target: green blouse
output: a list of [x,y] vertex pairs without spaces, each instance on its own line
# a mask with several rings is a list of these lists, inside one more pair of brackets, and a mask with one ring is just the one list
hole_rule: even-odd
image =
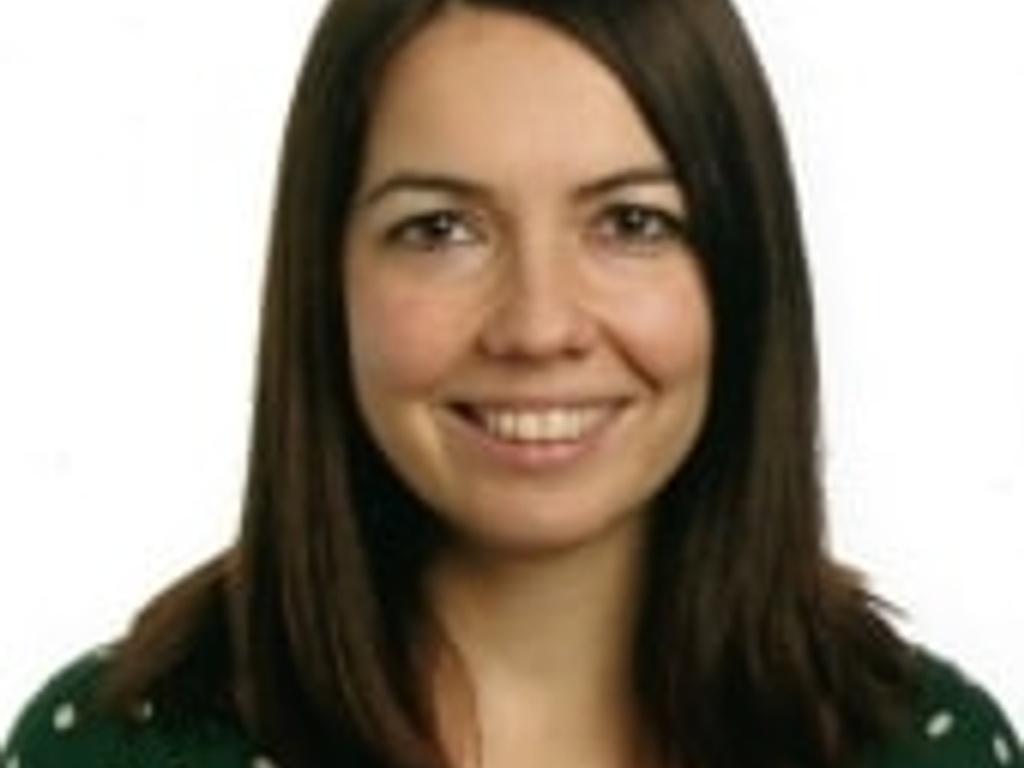
[[[81,659],[56,676],[30,703],[12,731],[8,745],[0,751],[0,768],[276,768],[272,759],[260,752],[237,726],[223,721],[196,721],[172,717],[150,703],[141,703],[133,719],[120,719],[90,711],[88,701],[106,662],[106,653],[97,652]],[[1024,768],[1021,746],[1005,716],[989,695],[948,663],[926,656],[925,684],[912,731],[873,752],[860,768]]]

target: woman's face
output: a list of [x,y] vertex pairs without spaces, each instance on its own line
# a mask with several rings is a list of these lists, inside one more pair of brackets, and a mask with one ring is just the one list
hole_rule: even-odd
[[708,300],[697,261],[685,238],[686,192],[676,186],[667,161],[619,82],[602,64],[572,40],[539,22],[506,12],[458,8],[429,23],[388,65],[372,113],[361,181],[344,241],[346,306],[356,398],[371,433],[400,476],[430,505],[460,543],[508,553],[549,552],[640,529],[643,510],[693,447],[708,401],[712,334]]

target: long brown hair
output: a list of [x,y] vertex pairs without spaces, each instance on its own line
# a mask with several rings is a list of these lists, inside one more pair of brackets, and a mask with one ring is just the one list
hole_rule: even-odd
[[459,2],[503,8],[539,17],[575,39],[616,72],[667,155],[692,207],[693,237],[702,261],[713,308],[716,345],[713,393],[706,425],[697,447],[662,492],[653,513],[646,593],[641,607],[635,663],[637,699],[666,765],[714,768],[843,766],[895,725],[912,689],[911,657],[858,579],[834,562],[826,550],[818,437],[818,380],[810,286],[789,162],[769,87],[741,22],[727,0],[334,0],[315,31],[295,93],[282,152],[266,282],[250,460],[241,536],[234,547],[156,600],[142,615],[118,656],[107,689],[122,704],[153,687],[188,701],[217,701],[239,712],[251,736],[292,767],[365,763],[398,768],[446,765],[421,685],[416,633],[422,628],[418,583],[433,536],[430,517],[394,475],[365,432],[351,394],[339,245],[357,176],[377,79],[396,49],[440,11]]

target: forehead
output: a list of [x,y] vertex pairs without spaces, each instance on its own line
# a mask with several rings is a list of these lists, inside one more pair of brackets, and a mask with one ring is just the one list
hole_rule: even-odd
[[456,6],[436,17],[401,47],[385,68],[371,112],[366,164],[372,173],[386,166],[431,162],[450,167],[473,164],[501,173],[509,164],[568,170],[573,164],[593,170],[595,164],[653,162],[661,159],[661,153],[622,83],[606,65],[574,39],[545,22],[515,12]]

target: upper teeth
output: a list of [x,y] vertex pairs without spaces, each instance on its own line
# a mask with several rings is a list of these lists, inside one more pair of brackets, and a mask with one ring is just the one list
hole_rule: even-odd
[[503,440],[523,442],[550,442],[578,440],[599,423],[607,411],[606,407],[561,407],[533,410],[490,409],[480,413],[481,422],[488,433]]

